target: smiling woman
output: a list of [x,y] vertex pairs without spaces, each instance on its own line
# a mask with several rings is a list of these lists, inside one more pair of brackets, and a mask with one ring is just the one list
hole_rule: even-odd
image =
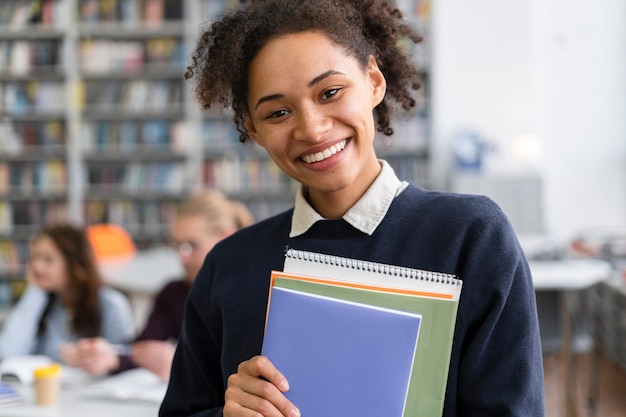
[[229,417],[259,415],[266,417],[299,416],[298,404],[291,403],[284,394],[290,383],[268,358],[261,355],[271,270],[283,270],[285,247],[455,275],[463,278],[463,294],[460,300],[445,395],[443,416],[544,416],[543,370],[535,298],[529,267],[508,219],[494,202],[484,197],[436,192],[401,181],[387,162],[377,157],[373,144],[376,130],[392,136],[391,109],[409,109],[414,105],[419,73],[400,44],[421,41],[392,0],[253,0],[222,16],[202,33],[186,75],[194,80],[196,96],[201,104],[231,106],[241,141],[253,140],[263,147],[277,165],[300,184],[293,208],[235,233],[217,243],[205,260],[186,301],[184,325],[172,367],[168,391],[160,409],[160,416],[200,415]]
[[[327,218],[340,218],[364,193],[380,172],[381,166],[376,157],[373,145],[375,130],[372,111],[384,99],[386,82],[373,57],[368,60],[364,69],[354,57],[348,55],[324,34],[317,32],[306,32],[279,36],[269,41],[251,62],[250,67],[248,107],[252,109],[245,117],[245,126],[250,137],[263,147],[281,169],[308,189],[309,202],[318,213]],[[284,73],[280,64],[286,61],[303,70]]]

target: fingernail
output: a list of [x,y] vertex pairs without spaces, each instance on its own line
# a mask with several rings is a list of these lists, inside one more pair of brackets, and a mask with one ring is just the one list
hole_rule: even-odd
[[289,385],[287,381],[285,380],[284,380],[280,383],[279,388],[282,392],[285,392],[289,390]]
[[290,417],[300,417],[301,415],[300,411],[296,408],[290,412]]

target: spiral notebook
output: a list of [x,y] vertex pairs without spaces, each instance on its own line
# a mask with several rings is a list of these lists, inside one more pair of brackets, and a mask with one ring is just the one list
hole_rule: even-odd
[[[274,288],[282,288],[352,302],[415,313],[420,315],[420,328],[401,416],[406,417],[417,415],[442,416],[456,316],[463,282],[452,274],[440,273],[310,252],[289,249],[286,254],[284,271],[272,271],[269,307]],[[351,391],[351,386],[335,388]],[[388,354],[395,354],[392,345]],[[271,319],[268,314],[268,326]],[[328,380],[334,379],[329,375]]]

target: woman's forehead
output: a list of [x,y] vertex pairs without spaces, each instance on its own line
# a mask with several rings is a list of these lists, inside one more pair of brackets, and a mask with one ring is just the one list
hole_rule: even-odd
[[249,86],[266,86],[272,79],[278,82],[289,77],[297,77],[308,83],[313,81],[315,77],[325,72],[334,70],[342,73],[344,68],[354,68],[357,60],[345,53],[344,49],[333,42],[323,34],[318,32],[303,32],[295,34],[283,35],[273,39],[264,46],[250,64],[249,73]]

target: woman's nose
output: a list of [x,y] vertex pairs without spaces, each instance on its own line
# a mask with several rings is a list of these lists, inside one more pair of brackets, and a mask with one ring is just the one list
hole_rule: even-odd
[[331,120],[321,109],[311,107],[300,111],[296,119],[296,125],[294,131],[294,137],[298,140],[314,142],[318,142],[322,141],[332,125]]

